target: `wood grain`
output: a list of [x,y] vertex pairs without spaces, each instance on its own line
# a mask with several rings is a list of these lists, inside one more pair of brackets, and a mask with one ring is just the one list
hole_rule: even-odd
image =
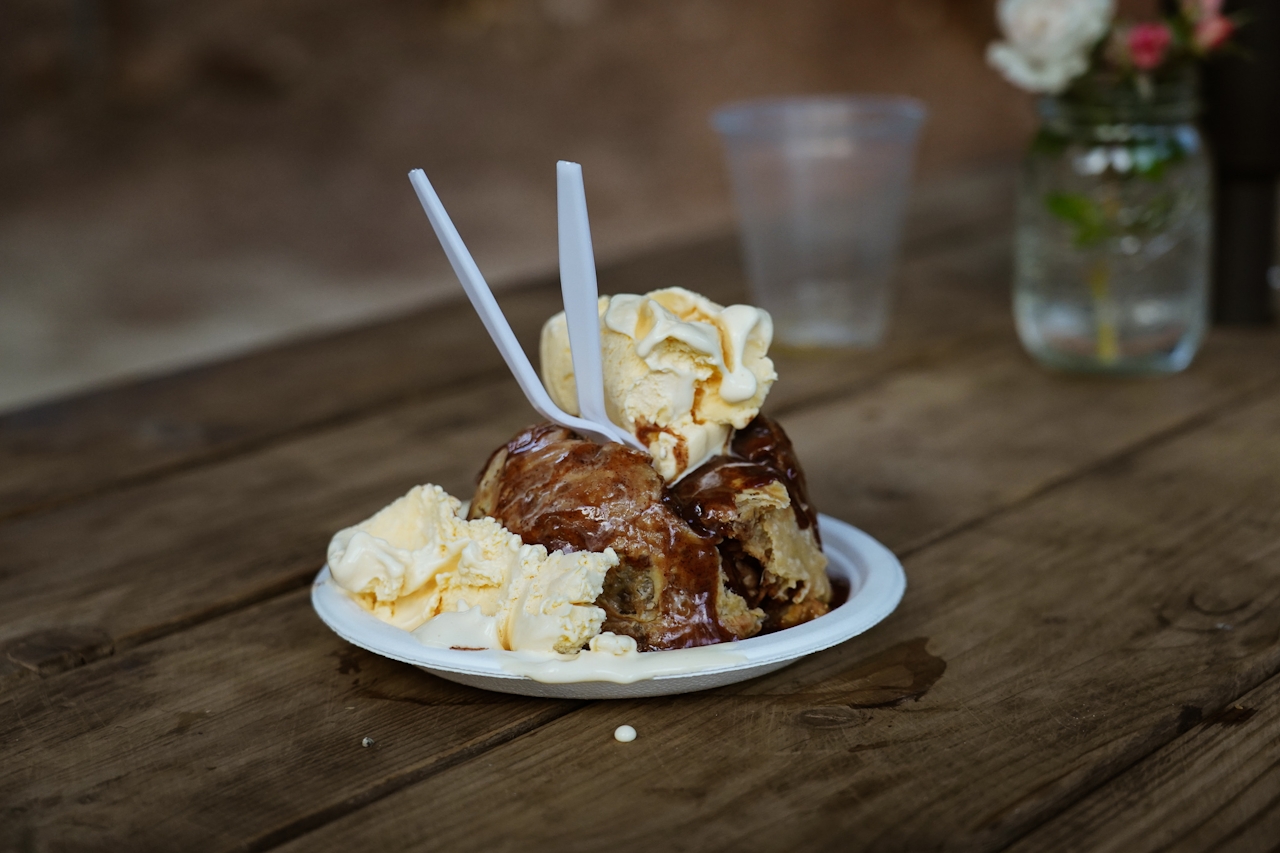
[[[379,797],[388,786],[403,785],[573,707],[467,691],[352,649],[322,629],[298,591],[255,605],[247,601],[274,595],[272,568],[295,553],[308,575],[330,530],[383,504],[385,491],[362,506],[362,475],[401,488],[423,477],[418,453],[426,443],[435,477],[461,491],[472,468],[448,441],[469,442],[484,452],[514,428],[492,413],[517,411],[509,390],[483,388],[429,404],[410,405],[279,446],[11,522],[12,543],[24,542],[8,565],[32,585],[16,591],[29,610],[48,610],[64,597],[67,615],[104,622],[139,613],[151,627],[118,634],[120,654],[59,678],[7,692],[0,736],[7,758],[0,788],[6,816],[4,840],[37,849],[109,847],[128,836],[131,849],[260,848]],[[78,664],[108,636],[100,627],[34,631],[9,647],[9,657],[36,671],[56,671],[74,657]],[[158,617],[168,595],[194,579],[202,589],[184,589],[203,609],[193,615]],[[395,759],[370,770],[353,733],[376,728],[377,751],[394,751]],[[318,482],[326,477],[342,521],[316,511]],[[49,544],[65,541],[78,533],[79,552],[51,567]],[[124,651],[167,625],[185,629],[131,651]],[[502,706],[501,713],[458,715],[471,705]],[[39,585],[52,575],[68,583],[41,596]],[[226,600],[226,586],[250,591],[237,605]],[[250,542],[233,534],[257,527],[264,537]],[[402,430],[399,443],[381,432]],[[309,525],[324,532],[308,542]],[[229,796],[207,797],[208,790],[229,791]],[[400,452],[406,439],[419,451]],[[156,822],[153,813],[176,816]]]
[[[300,838],[283,850],[347,850],[358,845],[473,850],[557,849],[788,850],[998,850],[1280,670],[1280,553],[1274,547],[1280,532],[1280,444],[1280,402],[1270,393],[1261,402],[1123,457],[916,554],[906,562],[910,586],[901,610],[868,635],[768,678],[716,694],[591,705]],[[887,653],[920,640],[947,666],[942,677],[917,700],[867,708],[868,660],[893,660],[881,683],[906,683],[902,660]],[[630,746],[613,743],[608,735],[622,722],[641,734]],[[1234,601],[1232,630],[1222,630],[1216,602]]]
[[581,703],[512,698],[459,686],[347,645],[315,618],[304,589],[86,668],[0,700],[0,850],[56,850],[205,851],[262,849],[489,748],[579,707]]
[[[486,455],[530,419],[514,386],[503,383],[404,407],[237,457],[0,525],[0,642],[12,648],[55,632],[94,638],[89,646],[49,647],[44,658],[25,657],[8,675],[81,663],[305,584],[322,560],[331,533],[368,515],[418,482],[435,482],[466,496]],[[1217,358],[1211,346],[1199,368],[1166,383],[1111,384],[1050,377],[1029,364],[1011,340],[966,355],[942,353],[906,367],[845,401],[792,411],[784,422],[809,465],[817,505],[860,524],[895,548],[964,524],[1128,446],[1219,407],[1269,375],[1238,358]]]
[[[289,686],[237,710],[236,724],[208,748],[235,761],[261,743],[243,734],[252,729],[268,742],[291,739],[301,705],[328,707],[330,682],[315,675],[340,642],[316,645],[308,637],[324,631],[295,593],[227,616],[208,613],[214,603],[233,611],[229,587],[266,598],[283,578],[310,576],[331,530],[376,508],[432,465],[443,479],[469,480],[472,468],[460,460],[505,430],[501,423],[422,422],[400,412],[157,483],[108,501],[87,516],[88,502],[39,536],[17,537],[0,548],[27,548],[33,567],[48,549],[34,546],[80,533],[101,562],[75,577],[75,560],[55,567],[73,590],[68,601],[35,587],[39,574],[12,599],[61,616],[91,613],[127,638],[117,656],[47,679],[13,683],[6,694],[28,732],[41,732],[44,752],[22,754],[11,765],[23,789],[38,768],[64,768],[54,781],[71,785],[96,736],[56,748],[73,708],[44,701],[50,690],[101,696],[100,713],[110,713],[134,691],[126,674],[144,666],[146,681],[166,684],[164,695],[139,694],[127,703],[135,714],[152,714],[221,680],[257,682],[259,666]],[[911,547],[1034,499],[1035,495],[1155,434],[1195,428],[1187,420],[1230,405],[1211,356],[1200,370],[1172,382],[1116,386],[1047,377],[1006,348],[921,365],[848,400],[797,413],[789,424],[803,451],[828,463],[810,468],[814,484],[832,501],[824,508],[847,517],[864,513],[868,526],[892,544]],[[697,720],[729,721],[744,741],[792,756],[777,772],[796,771],[811,729],[831,737],[884,712],[874,706],[921,693],[944,659],[947,673],[922,702],[953,679],[974,635],[948,627],[947,617],[982,626],[1005,606],[1048,608],[1043,600],[1020,605],[1018,596],[1080,557],[1080,544],[1061,557],[1062,530],[1038,531],[1048,510],[1035,516],[1031,542],[1018,543],[1019,530],[967,535],[970,550],[924,550],[929,562],[909,564],[912,587],[899,627],[735,693],[671,700],[675,720],[642,718],[647,729],[698,731]],[[260,797],[272,810],[245,823],[245,834],[223,838],[227,847],[286,837],[341,813],[331,803],[310,812],[301,799],[286,806],[269,790]],[[187,802],[185,823],[136,835],[136,843],[156,849],[192,843],[191,825],[223,825],[220,801],[202,802],[208,778],[169,782]],[[105,813],[70,796],[31,817],[36,827],[101,825]],[[395,787],[423,777],[418,752],[387,759],[385,782],[362,781],[361,805]],[[151,796],[154,775],[142,765],[116,784],[110,809]],[[271,624],[274,643],[301,647],[282,662],[255,638],[252,653],[239,649],[245,620]],[[1024,649],[1028,639],[1009,627],[976,657],[1000,668],[997,653]],[[492,390],[461,396],[447,411],[494,417]],[[139,635],[177,618],[205,623],[126,652]],[[307,772],[318,780],[344,779],[341,751],[330,765],[320,748]],[[1048,614],[1059,648],[1078,642],[1064,617]],[[101,734],[104,765],[119,768],[118,736]],[[160,761],[181,745],[162,739],[149,754]],[[276,506],[269,528],[254,522],[264,505]],[[28,619],[19,607],[2,604],[6,622]],[[1091,592],[1074,596],[1078,610],[1097,605]],[[932,436],[925,447],[902,442],[917,432]],[[927,717],[920,718],[914,735],[929,741]],[[288,615],[257,616],[290,601]],[[296,680],[279,675],[287,665],[301,668]],[[238,777],[245,786],[281,784]],[[961,736],[954,722],[937,736]],[[957,389],[951,394],[925,393],[933,386]],[[1234,444],[1241,453],[1253,446],[1250,438]],[[244,672],[222,660],[246,660]],[[192,657],[192,635],[205,658]],[[719,768],[714,753],[697,759]],[[175,513],[156,524],[158,508]],[[844,452],[851,432],[857,454]],[[955,460],[963,446],[971,462]],[[1176,503],[1181,491],[1160,499]]]
[[14,519],[0,526],[0,636],[14,643],[50,630],[106,632],[117,650],[304,585],[321,565],[332,533],[369,515],[417,483],[431,481],[465,495],[488,453],[529,420],[515,390],[504,383],[419,403],[259,451],[71,504],[54,511]]
[[[1007,186],[989,177],[953,184],[921,209],[890,342],[876,353],[777,358],[782,379],[769,402],[794,437],[820,508],[859,524],[906,556],[910,587],[901,610],[870,634],[765,679],[704,695],[591,705],[518,699],[468,690],[348,647],[311,614],[305,590],[331,534],[426,479],[465,495],[485,455],[532,416],[461,305],[0,419],[0,847],[23,850],[510,849],[850,849],[894,850],[1095,849],[1079,840],[1132,839],[1129,849],[1259,849],[1280,827],[1273,701],[1280,664],[1280,399],[1280,339],[1272,332],[1215,332],[1190,372],[1161,381],[1127,382],[1050,375],[1031,365],[1014,342],[1007,306],[1007,244],[990,223],[1007,214]],[[602,276],[616,292],[680,283],[728,300],[742,288],[733,244],[712,240],[617,266]],[[559,298],[545,282],[502,296],[527,343]],[[610,739],[620,722],[641,730],[630,746]]]
[[1009,853],[1064,851],[1193,853],[1197,851],[1271,851],[1280,843],[1280,679],[1273,678],[1214,714],[1189,705],[1186,714],[1200,719],[1187,732],[1016,843]]
[[1011,339],[895,372],[876,385],[822,407],[794,412],[783,421],[803,460],[822,460],[810,466],[810,485],[816,505],[857,524],[898,551],[911,550],[930,539],[969,524],[1171,430],[1177,430],[1227,406],[1242,395],[1280,383],[1280,362],[1261,354],[1280,348],[1280,339],[1223,334],[1214,338],[1193,371],[1162,382],[1106,382],[1094,378],[1047,374],[1030,363]]
[[[434,481],[463,496],[471,491],[474,475],[493,448],[535,418],[509,376],[465,390],[427,395],[322,428],[314,428],[264,446],[105,491],[43,511],[27,513],[0,523],[0,645],[0,679],[77,664],[306,583],[333,531],[366,516],[417,482]],[[924,370],[962,358],[963,347],[955,329],[935,347],[911,346],[910,339],[961,316],[1008,351],[1008,332],[988,318],[1003,315],[1003,282],[990,274],[1003,268],[1006,252],[1003,240],[988,240],[916,265],[903,282],[904,298],[910,305],[928,304],[933,293],[937,311],[912,311],[901,341],[870,357],[847,353],[826,358],[779,359],[785,379],[770,404],[774,411],[794,413],[870,387],[897,369]]]
[[[461,298],[391,320],[295,342],[227,361],[99,391],[0,416],[0,519],[254,449],[302,430],[321,428],[430,394],[506,380],[506,371],[469,305]],[[918,193],[908,228],[907,258],[919,260],[1003,231],[1012,198],[1010,170],[1002,168],[942,181]],[[602,292],[641,292],[663,286],[685,286],[726,302],[745,298],[736,239],[721,235],[606,266],[599,272]],[[504,290],[500,300],[525,348],[534,353],[541,322],[561,307],[557,280],[549,278]]]

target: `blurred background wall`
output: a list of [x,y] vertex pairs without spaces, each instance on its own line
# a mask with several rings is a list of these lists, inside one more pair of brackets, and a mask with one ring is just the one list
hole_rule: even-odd
[[578,159],[584,166],[598,257],[601,261],[726,231],[732,223],[727,183],[707,113],[723,101],[766,95],[852,91],[909,94],[924,99],[932,110],[919,165],[922,181],[1015,161],[1032,127],[1031,103],[984,65],[983,46],[995,35],[991,0],[249,0],[175,4],[149,0],[5,0],[0,12],[0,410],[141,373],[159,371],[452,297],[458,290],[404,176],[411,167],[425,167],[487,276],[498,286],[555,268],[555,159]]

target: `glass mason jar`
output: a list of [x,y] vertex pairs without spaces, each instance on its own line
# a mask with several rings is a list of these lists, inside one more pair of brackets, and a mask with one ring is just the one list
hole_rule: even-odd
[[1195,78],[1189,69],[1185,75],[1141,89],[1133,83],[1092,79],[1078,82],[1066,96],[1042,99],[1038,107],[1043,124],[1026,157],[1019,191],[1015,245],[1014,312],[1019,336],[1026,350],[1045,366],[1079,371],[1134,374],[1175,372],[1187,367],[1199,346],[1207,325],[1211,229],[1210,166],[1195,120],[1199,108]]

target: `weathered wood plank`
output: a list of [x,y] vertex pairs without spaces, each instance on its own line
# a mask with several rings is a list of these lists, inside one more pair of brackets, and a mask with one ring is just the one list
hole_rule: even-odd
[[[1166,383],[1085,383],[1047,376],[1025,362],[1009,342],[1007,347],[922,364],[849,400],[795,413],[788,424],[804,452],[826,464],[811,464],[811,475],[831,511],[859,521],[893,545],[906,546],[1027,500],[1037,492],[1160,430],[1177,430],[1207,408],[1225,408],[1232,398],[1208,391],[1234,374],[1218,375],[1211,355],[1200,372]],[[109,537],[113,558],[129,568],[108,581],[114,562],[100,562],[76,582],[69,602],[30,588],[14,598],[67,619],[85,610],[118,631],[139,621],[134,609],[149,596],[164,597],[163,608],[193,610],[228,598],[228,585],[265,594],[279,578],[312,573],[330,531],[380,505],[433,465],[443,478],[469,479],[472,466],[456,462],[476,446],[488,447],[485,428],[505,436],[503,427],[463,420],[430,428],[400,412],[323,436],[319,435],[122,494],[90,513],[88,503],[65,510],[85,513],[39,534],[48,543],[80,530],[91,555],[100,537]],[[979,625],[1001,624],[991,603],[1044,611],[1045,601],[1017,604],[1023,580],[1033,589],[1065,559],[1055,553],[1066,535],[1059,526],[1023,549],[1013,533],[997,530],[992,554],[929,549],[930,564],[911,563],[912,590],[901,616],[884,629],[838,652],[798,666],[779,679],[749,686],[743,693],[679,699],[668,704],[675,719],[640,717],[644,731],[697,729],[697,719],[732,721],[744,743],[762,743],[762,756],[791,755],[778,771],[795,772],[807,737],[845,737],[843,719],[883,713],[848,707],[849,703],[870,705],[917,692],[938,674],[936,659],[921,653],[875,656],[886,649],[918,650],[913,637],[932,637],[927,650],[946,659],[950,679],[975,637],[948,638],[948,617]],[[198,693],[220,679],[258,679],[254,663],[240,676],[234,667],[209,670],[220,658],[237,658],[241,620],[276,604],[264,604],[42,682],[30,678],[12,685],[7,695],[15,707],[44,709],[22,714],[27,730],[53,743],[68,724],[69,710],[39,700],[51,686],[74,696],[81,678],[109,685],[114,677],[99,672],[130,672],[144,660],[148,679],[165,683],[173,696]],[[300,681],[244,710],[215,748],[233,759],[262,741],[242,739],[253,717],[262,739],[290,739],[297,704],[330,702],[326,694],[310,694]],[[200,776],[172,784],[189,805],[182,810],[187,822],[135,837],[135,843],[160,849],[192,843],[192,828],[223,821]],[[337,814],[280,807],[275,794],[266,792],[274,817],[255,825],[252,838],[280,839]],[[105,812],[70,797],[41,811],[38,826],[102,824]],[[109,808],[147,800],[154,780],[144,766],[129,765]],[[1045,611],[1054,648],[1073,648],[1080,620]],[[192,635],[207,637],[215,657],[203,664],[177,653]],[[64,754],[69,779],[93,756],[89,738]],[[456,415],[472,405],[487,417],[499,409],[484,391],[450,408]],[[420,778],[397,759],[387,764],[387,787]],[[989,643],[997,649],[1027,644],[1020,622]],[[169,706],[169,699],[151,697],[132,707],[139,715]],[[318,756],[310,772],[318,779],[342,778],[339,765],[327,771]],[[276,643],[295,643],[293,629],[283,624],[271,629]],[[175,516],[158,525],[147,514],[176,504]],[[918,431],[929,432],[936,447],[903,443]],[[274,651],[257,646],[267,670],[278,672]],[[102,698],[102,713],[112,712],[127,691]],[[297,665],[304,671],[333,650],[325,647]],[[165,739],[155,746],[157,759],[181,747]],[[909,732],[931,741],[924,715]],[[28,755],[12,765],[15,774],[31,773]],[[38,549],[20,536],[0,547]],[[215,508],[189,497],[193,494],[217,495]],[[23,619],[19,608],[9,607],[0,620]],[[799,694],[799,698],[749,697],[752,693]],[[957,448],[968,448],[972,463],[956,462]],[[116,735],[102,733],[103,750],[112,750]],[[930,384],[956,389],[949,394],[927,393]],[[595,745],[577,744],[584,756],[600,754]],[[450,435],[457,444],[430,444],[433,437]],[[774,736],[761,733],[775,718],[781,727]],[[710,751],[697,758],[716,768],[717,756]],[[256,785],[293,784],[273,776]],[[640,711],[665,707],[662,703],[638,703]],[[862,452],[843,451],[849,437]],[[1033,567],[1018,579],[1024,557]],[[144,613],[149,625],[157,624],[157,613]],[[142,517],[138,528],[119,527]],[[839,750],[859,744],[840,740]],[[261,506],[279,507],[266,517]],[[984,648],[979,662],[996,653]],[[1093,606],[1077,598],[1078,610]],[[827,779],[843,771],[826,768]],[[70,561],[57,572],[73,572]],[[882,721],[897,730],[893,716]]]
[[1045,373],[1024,357],[1013,340],[895,373],[875,387],[820,408],[795,413],[785,421],[802,460],[820,460],[809,477],[816,506],[833,509],[899,551],[917,548],[922,542],[982,518],[1091,467],[1117,453],[1218,410],[1245,393],[1280,382],[1280,359],[1262,353],[1280,352],[1280,337],[1245,334],[1217,334],[1194,370],[1168,381],[1120,382]]
[[419,481],[436,482],[465,495],[488,453],[529,420],[516,390],[503,383],[418,404],[263,450],[0,525],[0,636],[9,641],[53,630],[106,633],[118,649],[304,585],[323,562],[328,540],[335,531],[370,514]]
[[[40,509],[124,483],[160,476],[186,466],[249,450],[276,437],[323,426],[423,395],[503,380],[506,371],[495,349],[477,345],[485,333],[468,304],[452,301],[395,320],[259,352],[249,356],[21,411],[0,418],[0,517]],[[515,319],[544,314],[552,307],[552,287],[539,285],[503,296]],[[534,330],[516,321],[517,331],[527,341]]]
[[[1036,853],[1052,851],[1089,851],[1118,853],[1273,850],[1280,841],[1280,679],[1273,678],[1220,710],[1204,717],[1202,708],[1187,706],[1188,721],[1200,720],[1187,732],[1016,843],[1009,853]],[[1232,602],[1226,602],[1222,619],[1232,619]]]
[[[9,644],[8,655],[0,654],[0,680],[29,670],[44,671],[69,666],[279,592],[304,582],[331,531],[372,511],[414,482],[433,480],[462,495],[470,491],[473,476],[493,448],[534,417],[509,377],[465,391],[408,400],[370,415],[301,434],[289,440],[57,507],[0,522],[0,543],[12,544],[0,560],[0,649]],[[1002,282],[991,274],[1004,268],[1004,241],[986,241],[917,265],[903,281],[904,301],[922,309],[908,311],[902,325],[911,331],[875,355],[842,354],[822,359],[779,359],[784,379],[770,403],[772,410],[790,413],[869,386],[901,366],[915,370],[952,359],[975,341],[1008,345]],[[955,326],[933,346],[912,346],[910,338],[929,338],[930,324]],[[958,337],[957,316],[977,330],[978,339]],[[933,293],[938,316],[924,309]],[[205,566],[198,574],[175,567]]]
[[[1185,707],[1212,714],[1280,669],[1280,550],[1280,443],[1280,400],[1269,394],[1244,409],[1157,442],[919,552],[906,563],[911,585],[900,612],[866,636],[758,682],[713,694],[591,705],[298,839],[284,850],[349,850],[355,845],[474,850],[557,849],[998,850],[1194,724]],[[628,746],[611,742],[610,732],[622,722],[637,727],[640,739]],[[1224,630],[1210,600],[1235,601],[1232,630]]]
[[[426,395],[480,383],[506,381],[506,370],[467,302],[459,299],[385,322],[281,346],[217,364],[92,393],[0,416],[0,518],[244,451],[301,430],[317,428]],[[1003,233],[1012,196],[1009,169],[999,169],[941,182],[918,193],[909,225],[908,259],[922,259],[986,235]],[[682,285],[724,301],[745,298],[735,238],[725,235],[603,267],[600,274],[603,292],[641,291],[661,286]],[[521,341],[534,353],[537,332],[545,318],[559,309],[558,283],[550,279],[504,292],[501,300]]]
[[[10,676],[71,666],[303,585],[319,564],[331,532],[368,515],[417,482],[431,481],[465,496],[487,454],[529,420],[527,408],[510,382],[404,407],[252,453],[0,525],[0,645],[44,649],[42,656],[7,654]],[[1030,365],[1009,339],[969,352],[941,352],[903,367],[848,400],[792,411],[784,420],[810,470],[817,505],[860,524],[896,548],[962,525],[1147,437],[1219,407],[1249,387],[1277,376],[1280,360],[1268,359],[1270,339],[1222,336],[1193,371],[1163,383],[1106,383],[1050,376]],[[91,638],[82,645],[59,646],[51,637]]]
[[[251,449],[265,442],[306,429],[315,429],[431,395],[476,385],[508,381],[508,374],[468,302],[453,300],[397,319],[259,352],[245,357],[17,412],[0,418],[0,518],[68,499]],[[602,281],[632,280],[653,266],[664,272],[671,261],[715,293],[726,293],[739,287],[735,246],[723,237],[704,244],[672,250],[656,261],[644,260],[602,274]],[[521,341],[534,352],[540,324],[559,308],[559,291],[552,281],[544,281],[503,294],[502,302]]]
[[0,848],[7,850],[58,850],[205,851],[262,849],[489,748],[579,707],[581,703],[511,698],[458,686],[348,646],[315,618],[304,589],[76,672],[75,679],[54,679],[0,700]]

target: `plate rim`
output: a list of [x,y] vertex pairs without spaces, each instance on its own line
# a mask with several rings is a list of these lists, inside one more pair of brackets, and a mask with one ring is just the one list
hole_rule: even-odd
[[[851,581],[850,597],[839,607],[816,620],[771,634],[720,645],[739,659],[675,674],[656,676],[643,681],[665,681],[707,676],[792,661],[845,642],[881,622],[896,609],[906,591],[906,576],[900,561],[886,546],[853,525],[825,514],[818,515],[829,562],[841,564],[837,573]],[[519,654],[504,650],[463,651],[423,645],[409,632],[378,620],[332,582],[326,563],[312,582],[311,603],[321,621],[345,641],[378,655],[430,670],[437,670],[475,677],[537,682],[527,676],[502,668],[505,656]],[[586,679],[575,684],[612,683],[597,679]],[[683,650],[646,652],[650,654],[678,654]]]

